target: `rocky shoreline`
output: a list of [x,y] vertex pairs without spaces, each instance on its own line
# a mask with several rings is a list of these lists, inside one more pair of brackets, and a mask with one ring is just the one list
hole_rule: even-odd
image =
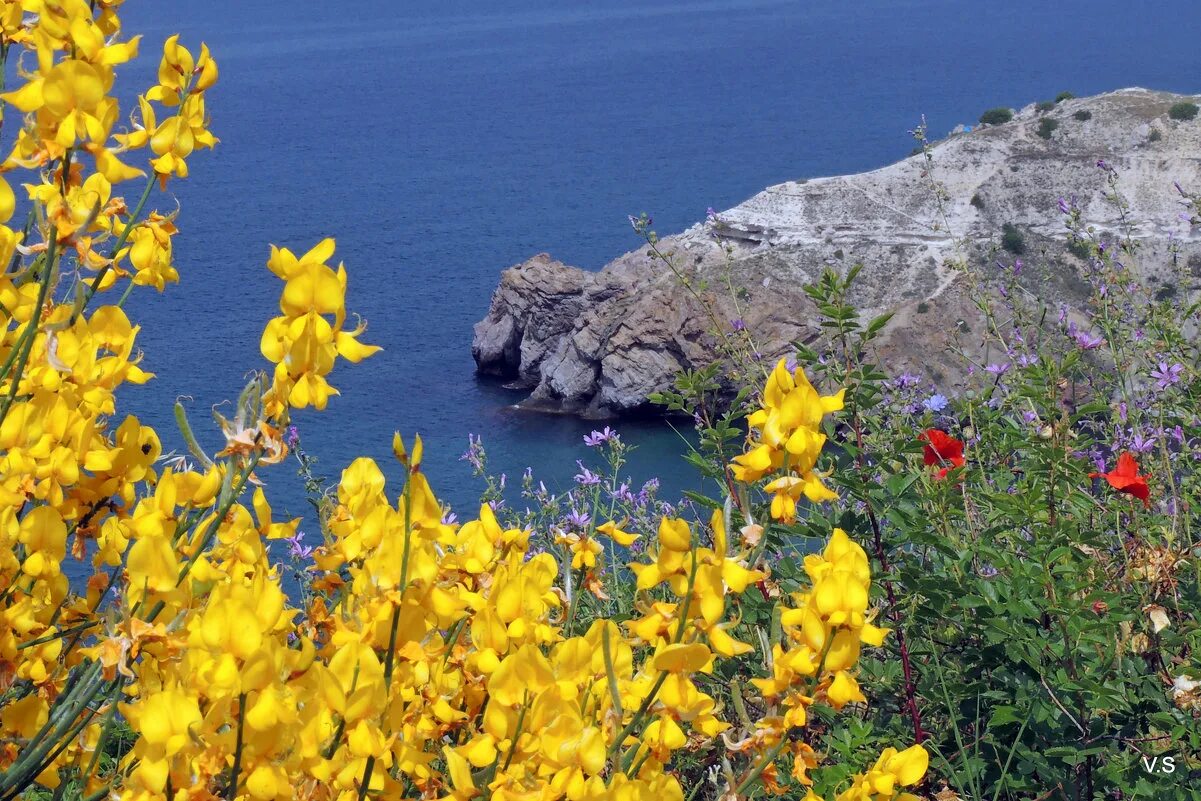
[[[597,272],[584,271],[540,254],[503,272],[486,317],[475,326],[472,348],[478,372],[529,392],[522,408],[602,417],[647,412],[649,394],[669,388],[679,370],[699,368],[715,360],[714,317],[718,324],[747,325],[767,360],[789,351],[793,341],[811,341],[819,335],[812,303],[801,289],[828,266],[842,271],[863,263],[854,302],[866,319],[886,311],[895,313],[878,342],[877,358],[890,372],[912,371],[952,389],[964,379],[949,348],[971,348],[982,321],[960,273],[948,264],[954,257],[985,265],[1016,258],[1001,247],[1006,226],[1021,238],[1026,288],[1049,304],[1080,308],[1084,298],[1079,259],[1070,253],[1058,199],[1076,196],[1086,224],[1101,232],[1131,231],[1140,244],[1137,269],[1141,280],[1174,289],[1201,276],[1201,234],[1180,220],[1181,198],[1174,183],[1201,189],[1201,119],[1173,120],[1167,110],[1186,97],[1137,88],[1064,101],[1048,109],[1032,105],[1018,111],[1012,121],[953,135],[933,145],[934,179],[945,191],[940,205],[921,154],[867,173],[788,182],[768,188],[743,203],[660,242],[696,286],[710,285],[699,302],[664,265],[641,250],[622,255]],[[1106,199],[1106,173],[1096,166],[1099,159],[1114,167],[1128,208],[1125,221]],[[739,316],[725,286],[726,273],[743,295]],[[1169,247],[1178,250],[1174,271]]]

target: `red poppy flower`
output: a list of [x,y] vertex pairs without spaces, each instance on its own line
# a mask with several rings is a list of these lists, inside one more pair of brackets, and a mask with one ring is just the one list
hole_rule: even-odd
[[1144,505],[1149,507],[1149,486],[1146,477],[1139,474],[1139,466],[1133,455],[1129,452],[1124,452],[1118,459],[1115,469],[1107,473],[1094,472],[1089,474],[1090,478],[1105,478],[1110,485],[1116,490],[1133,496],[1143,501]]
[[964,443],[941,430],[932,428],[925,431],[919,436],[925,443],[923,457],[925,465],[930,466],[941,465],[941,469],[937,471],[936,477],[940,479],[945,478],[950,469],[965,466],[964,451]]

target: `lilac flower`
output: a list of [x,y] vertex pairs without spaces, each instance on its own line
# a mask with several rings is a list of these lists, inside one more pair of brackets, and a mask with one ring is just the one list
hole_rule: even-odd
[[610,492],[610,497],[614,500],[630,504],[635,504],[635,497],[631,491],[628,483],[623,482],[618,488]]
[[581,472],[574,476],[574,480],[582,486],[595,486],[602,483],[601,477],[584,466],[581,460],[577,460],[577,464]]
[[731,321],[731,326],[734,331],[739,332],[746,330],[746,325],[744,321],[740,318],[736,318]]
[[1019,366],[1023,368],[1029,367],[1038,363],[1040,358],[1035,354],[1020,354],[1016,360]]
[[789,372],[793,372],[797,369],[798,363],[795,357],[791,355],[787,357],[785,366]]
[[454,525],[457,521],[457,515],[449,509],[446,509],[443,513],[440,522],[444,525]]
[[573,508],[566,518],[565,521],[571,529],[579,531],[584,531],[588,529],[591,522],[591,517],[588,513],[577,510]]
[[1156,380],[1157,386],[1160,390],[1164,390],[1180,381],[1183,370],[1183,365],[1176,363],[1169,365],[1167,362],[1161,361],[1158,364],[1157,369],[1151,372],[1151,378]]
[[706,213],[706,217],[708,221],[713,222],[718,222],[718,214],[716,210],[712,207],[708,207]]
[[618,433],[608,426],[599,431],[595,430],[589,434],[584,436],[584,442],[589,447],[596,447],[609,442],[616,442],[620,440]]
[[1038,415],[1033,411],[1027,411],[1023,413],[1023,419],[1026,424],[1031,424],[1035,423],[1038,419]]
[[1096,166],[1100,169],[1107,171],[1112,169],[1108,162],[1103,159],[1097,159]]
[[288,544],[289,548],[288,553],[292,558],[303,560],[309,558],[313,552],[313,547],[302,545],[302,541],[306,535],[303,531],[298,529],[292,537],[285,540]]
[[1066,215],[1071,213],[1071,208],[1067,201],[1063,197],[1059,197],[1057,204],[1060,212]]
[[1183,444],[1185,437],[1184,431],[1180,425],[1176,425],[1171,431],[1171,435],[1179,444]]
[[476,471],[484,470],[483,457],[482,437],[468,433],[469,447],[460,457],[460,461],[468,461]]
[[943,411],[949,403],[947,397],[939,393],[935,393],[922,402],[923,407],[928,411],[937,413]]
[[1014,262],[1013,268],[1013,272],[1015,276],[1020,275],[1021,271],[1023,267],[1023,263],[1020,258],[1016,258]]
[[1005,363],[991,363],[985,367],[985,371],[998,377],[998,378],[1003,375],[1009,370],[1011,365],[1007,362]]
[[294,425],[289,425],[285,432],[284,441],[287,446],[294,449],[299,441],[299,433],[297,427]]
[[1074,322],[1069,322],[1068,329],[1068,335],[1074,339],[1078,347],[1083,350],[1090,350],[1098,348],[1106,342],[1103,338],[1078,329]]
[[1122,423],[1126,422],[1128,418],[1128,409],[1127,405],[1125,401],[1121,401],[1119,404],[1119,418]]
[[892,381],[893,386],[898,389],[904,389],[915,386],[920,383],[920,376],[908,373],[903,373]]
[[985,564],[979,570],[980,576],[987,579],[991,579],[999,574],[998,569],[990,565]]
[[505,501],[502,499],[488,501],[488,505],[493,512],[499,511],[505,507]]
[[646,505],[658,490],[660,486],[660,482],[658,478],[651,478],[645,482],[637,497],[637,501],[638,505]]
[[1155,438],[1144,436],[1142,432],[1134,432],[1129,443],[1129,449],[1139,454],[1147,453],[1153,450],[1155,446]]

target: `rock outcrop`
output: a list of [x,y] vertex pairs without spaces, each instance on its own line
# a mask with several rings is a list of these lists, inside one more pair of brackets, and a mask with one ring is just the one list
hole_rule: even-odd
[[[1023,280],[1030,291],[1050,304],[1079,305],[1085,298],[1079,260],[1070,254],[1059,199],[1075,197],[1087,225],[1107,236],[1127,232],[1141,243],[1136,266],[1142,280],[1174,287],[1201,274],[1201,234],[1180,219],[1182,199],[1174,183],[1201,189],[1201,119],[1173,120],[1167,112],[1182,96],[1130,88],[1094,97],[1066,100],[1049,110],[1025,107],[1010,122],[954,135],[932,146],[933,174],[921,154],[864,174],[794,181],[770,187],[741,204],[660,243],[660,249],[673,254],[675,273],[642,249],[619,257],[596,273],[569,267],[543,253],[503,272],[486,318],[475,326],[473,352],[480,374],[499,377],[531,392],[524,407],[602,416],[640,411],[651,393],[668,388],[679,370],[707,365],[715,358],[718,327],[747,326],[766,360],[818,336],[813,305],[801,289],[829,266],[841,271],[862,263],[853,301],[866,318],[887,311],[895,312],[878,343],[877,357],[888,370],[914,370],[952,387],[962,379],[950,347],[967,348],[981,321],[956,259],[984,265],[1014,257],[1001,249],[1002,229],[1011,225],[1025,246]],[[1101,159],[1116,170],[1126,213],[1107,200],[1106,171],[1096,166]]]

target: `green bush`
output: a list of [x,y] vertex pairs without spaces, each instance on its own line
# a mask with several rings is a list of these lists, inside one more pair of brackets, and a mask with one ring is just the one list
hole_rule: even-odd
[[1169,110],[1169,117],[1174,120],[1183,121],[1190,121],[1197,117],[1199,109],[1198,105],[1194,103],[1186,101],[1175,103]]
[[1056,96],[1055,101],[1057,103],[1063,102],[1063,101],[1075,98],[1075,95],[1069,91],[1062,91]]
[[1026,248],[1024,238],[1020,231],[1013,225],[1009,223],[1005,223],[1002,228],[1002,235],[1001,242],[1003,249],[1014,255],[1024,255]]
[[1041,101],[1036,104],[1036,110],[1040,112],[1045,112],[1054,109],[1056,105],[1056,101]]
[[985,112],[980,116],[979,121],[982,124],[997,125],[1006,123],[1012,120],[1013,116],[1013,110],[1003,107],[996,107]]
[[1072,115],[1077,120],[1082,122],[1090,120],[1093,116],[1091,111],[1085,110],[1079,110]]
[[1153,143],[1161,141],[1163,137],[1162,131],[1158,128],[1152,128],[1148,136],[1148,141]]
[[1049,140],[1055,130],[1059,127],[1059,123],[1056,119],[1045,117],[1040,122],[1037,133],[1041,138]]

